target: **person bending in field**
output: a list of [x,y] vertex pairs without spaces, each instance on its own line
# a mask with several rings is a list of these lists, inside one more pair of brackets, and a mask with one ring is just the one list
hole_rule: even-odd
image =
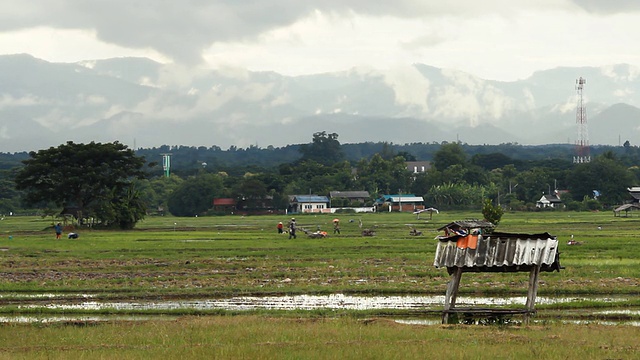
[[280,222],[277,224],[277,228],[278,234],[282,234],[283,232],[283,224],[284,223]]

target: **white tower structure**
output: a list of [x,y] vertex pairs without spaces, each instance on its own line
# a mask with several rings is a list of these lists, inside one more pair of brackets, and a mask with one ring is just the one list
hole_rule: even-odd
[[583,100],[583,91],[586,80],[581,77],[576,80],[576,87],[578,98],[578,102],[576,114],[576,123],[578,128],[576,144],[576,155],[573,159],[573,163],[587,163],[591,161],[589,150],[589,145],[586,109]]
[[168,177],[170,176],[171,156],[171,153],[164,153],[163,155],[162,153],[163,159],[163,169],[165,173],[165,176]]

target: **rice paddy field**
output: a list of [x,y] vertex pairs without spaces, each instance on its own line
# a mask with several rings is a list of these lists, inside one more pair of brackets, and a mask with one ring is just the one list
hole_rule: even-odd
[[[418,309],[350,309],[240,310],[179,308],[166,309],[63,307],[54,305],[92,302],[173,301],[192,301],[200,299],[223,299],[241,296],[264,297],[343,294],[353,296],[442,296],[450,278],[446,270],[433,267],[438,228],[452,221],[481,218],[480,212],[446,212],[416,215],[409,213],[323,215],[295,215],[300,228],[310,231],[327,231],[327,238],[312,238],[299,230],[296,239],[277,233],[276,223],[289,221],[290,216],[148,217],[132,231],[109,231],[84,228],[66,228],[79,234],[79,239],[55,239],[51,218],[8,216],[0,221],[0,315],[14,319],[0,324],[0,358],[106,358],[135,359],[162,356],[170,358],[324,359],[347,358],[370,359],[401,359],[441,357],[466,359],[487,358],[508,359],[637,358],[640,326],[606,323],[623,319],[633,324],[639,322],[640,294],[640,216],[614,217],[612,212],[556,212],[505,213],[497,229],[504,232],[529,233],[547,232],[559,237],[562,271],[541,274],[537,296],[577,300],[538,305],[538,321],[531,324],[446,325],[396,321],[403,318],[420,319],[434,318],[433,312]],[[526,296],[528,277],[526,273],[465,273],[460,288],[461,296],[501,297]],[[19,317],[68,316],[64,321],[14,321]],[[340,218],[341,234],[333,234],[332,219]],[[408,235],[412,227],[422,232],[422,236]],[[361,236],[364,228],[375,232],[375,236]],[[101,320],[83,320],[82,316],[102,316]],[[598,317],[583,309],[599,309]],[[581,245],[566,245],[572,237]]]

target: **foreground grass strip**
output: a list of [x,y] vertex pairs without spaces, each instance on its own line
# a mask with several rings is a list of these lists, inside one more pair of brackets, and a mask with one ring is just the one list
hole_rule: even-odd
[[0,357],[39,359],[90,358],[145,359],[151,358],[226,359],[250,358],[255,359],[403,359],[445,358],[538,359],[588,359],[601,358],[632,359],[640,350],[637,340],[640,336],[639,327],[583,325],[505,326],[428,326],[400,324],[387,319],[374,319],[360,320],[349,318],[332,319],[278,318],[256,316],[181,317],[175,320],[161,321],[98,323],[90,322],[75,322],[59,324],[15,325],[0,325]]

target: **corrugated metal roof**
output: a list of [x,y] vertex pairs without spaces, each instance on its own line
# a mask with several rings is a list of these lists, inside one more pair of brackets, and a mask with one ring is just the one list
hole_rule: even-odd
[[616,212],[619,212],[624,211],[630,209],[640,209],[640,205],[633,203],[635,204],[626,204],[622,205],[612,211]]
[[382,204],[386,202],[399,203],[407,203],[424,202],[423,197],[417,196],[413,194],[408,194],[404,195],[384,195],[374,201],[378,204]]
[[328,197],[324,196],[312,195],[296,195],[294,199],[294,202],[305,203],[328,203],[329,201]]
[[424,201],[423,197],[417,196],[392,196],[391,199],[392,202],[403,202],[401,203],[408,202],[422,202]]
[[494,234],[482,235],[454,236],[441,239],[438,243],[434,263],[434,267],[462,267],[464,271],[528,271],[533,266],[541,265],[541,271],[552,271],[560,269],[558,251],[558,241],[556,237],[547,233],[539,234],[527,234],[493,233]]
[[468,220],[460,220],[452,222],[437,229],[439,231],[446,229],[451,229],[455,230],[460,228],[465,229],[482,228],[480,229],[492,228],[496,226],[492,223],[484,220],[478,220],[470,219]]
[[547,195],[543,195],[539,201],[540,202],[542,202],[544,200],[548,201],[550,203],[562,203],[562,201],[558,196],[549,194]]

